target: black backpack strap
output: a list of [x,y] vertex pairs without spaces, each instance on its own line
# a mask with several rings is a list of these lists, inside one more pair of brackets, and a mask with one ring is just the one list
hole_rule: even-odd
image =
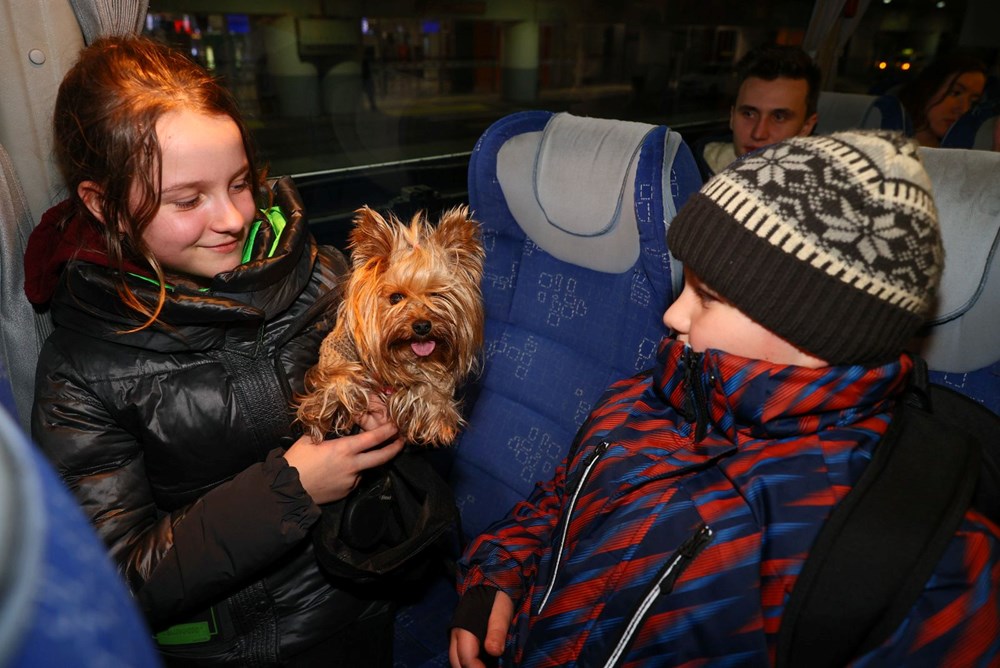
[[841,666],[881,644],[899,625],[919,595],[968,508],[980,473],[981,447],[978,440],[960,426],[927,410],[931,398],[926,380],[926,366],[918,358],[913,383],[860,480],[833,510],[810,552],[786,606],[778,636],[776,664],[779,668]]
[[953,416],[957,418],[963,429],[975,435],[982,445],[982,456],[980,478],[971,504],[996,524],[1000,526],[1000,416],[964,395],[950,388],[939,385],[930,385],[930,397],[935,414]]

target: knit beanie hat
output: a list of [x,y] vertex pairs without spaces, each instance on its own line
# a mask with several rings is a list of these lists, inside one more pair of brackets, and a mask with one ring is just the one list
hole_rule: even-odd
[[668,249],[706,284],[757,323],[806,352],[835,365],[882,362],[899,355],[930,312],[942,269],[943,251],[930,181],[917,152],[917,144],[900,134],[883,131],[855,131],[786,140],[740,159],[712,178],[685,205],[669,226]]

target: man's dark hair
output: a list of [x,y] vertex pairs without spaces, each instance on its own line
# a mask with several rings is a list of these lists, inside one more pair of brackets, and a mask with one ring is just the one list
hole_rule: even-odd
[[799,46],[765,44],[755,48],[746,53],[736,64],[737,78],[737,89],[748,77],[754,77],[769,81],[782,77],[793,79],[804,79],[807,83],[807,116],[816,112],[819,94],[821,71],[808,54]]

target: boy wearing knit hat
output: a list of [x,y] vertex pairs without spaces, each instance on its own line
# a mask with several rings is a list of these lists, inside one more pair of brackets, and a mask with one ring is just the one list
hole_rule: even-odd
[[[777,635],[790,591],[828,514],[858,480],[889,425],[915,362],[902,350],[930,312],[944,258],[929,180],[912,141],[890,133],[851,132],[787,140],[734,163],[707,183],[675,217],[668,234],[669,248],[685,265],[685,289],[663,316],[674,335],[663,340],[654,369],[611,386],[585,421],[565,463],[507,516],[471,543],[460,564],[459,601],[449,653],[454,666],[480,666],[482,656],[503,656],[503,664],[531,666],[768,665],[774,661]],[[1000,655],[1000,530],[974,510],[969,510],[906,619],[883,643],[860,656],[858,665],[988,665]]]

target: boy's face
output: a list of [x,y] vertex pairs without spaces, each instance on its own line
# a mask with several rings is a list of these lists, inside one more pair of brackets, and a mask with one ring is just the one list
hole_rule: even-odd
[[733,143],[736,155],[741,156],[747,153],[792,137],[809,135],[817,121],[817,114],[808,114],[808,80],[778,77],[772,81],[750,76],[740,85],[735,102],[731,110],[730,127],[733,133]]
[[672,330],[676,339],[689,345],[698,353],[711,348],[747,358],[763,360],[777,364],[817,368],[828,366],[826,362],[800,350],[788,342],[752,320],[741,311],[723,299],[689,270],[685,268],[685,285],[681,294],[666,311],[663,318],[664,324]]

